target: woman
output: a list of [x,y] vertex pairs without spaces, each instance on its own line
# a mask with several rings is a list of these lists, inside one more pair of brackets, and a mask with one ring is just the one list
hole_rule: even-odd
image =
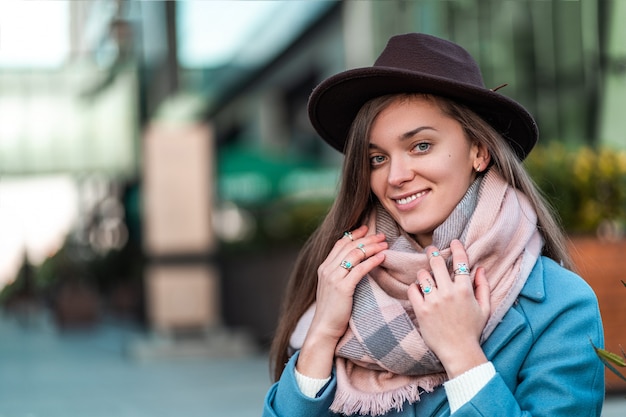
[[304,247],[291,277],[282,317],[271,352],[276,381],[266,397],[264,416],[329,416],[337,414],[420,416],[600,416],[604,390],[604,370],[591,345],[603,346],[602,327],[596,297],[583,280],[572,272],[562,231],[521,164],[537,141],[538,133],[533,117],[519,104],[484,86],[479,68],[470,55],[455,43],[423,34],[408,34],[392,37],[373,67],[348,70],[325,80],[314,91],[308,104],[311,121],[324,140],[346,154],[340,192],[328,215]]

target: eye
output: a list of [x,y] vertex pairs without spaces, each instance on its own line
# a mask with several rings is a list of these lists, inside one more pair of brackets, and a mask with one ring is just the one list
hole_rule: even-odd
[[419,142],[421,143],[417,143],[413,149],[417,152],[422,153],[426,152],[430,149],[431,145],[430,143],[426,142]]
[[372,155],[374,156],[370,156],[370,165],[373,167],[375,167],[380,165],[385,162],[386,158],[382,155]]

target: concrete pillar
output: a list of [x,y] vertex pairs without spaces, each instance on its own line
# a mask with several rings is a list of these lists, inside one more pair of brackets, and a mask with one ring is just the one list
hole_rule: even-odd
[[214,148],[212,131],[206,123],[155,121],[145,131],[143,155],[143,195],[144,249],[148,262],[145,272],[146,311],[154,338],[135,345],[132,352],[141,358],[165,356],[214,355],[235,355],[249,352],[251,344],[245,335],[232,333],[222,326],[220,280],[219,271],[212,265],[216,242],[211,220],[214,203]]

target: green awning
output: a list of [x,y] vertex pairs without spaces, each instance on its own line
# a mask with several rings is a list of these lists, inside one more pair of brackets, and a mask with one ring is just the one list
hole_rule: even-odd
[[217,172],[218,190],[219,198],[223,200],[252,205],[266,202],[281,198],[316,198],[332,196],[335,192],[338,176],[338,168],[324,167],[310,160],[294,159],[286,155],[276,155],[260,149],[237,147],[222,148],[218,151]]

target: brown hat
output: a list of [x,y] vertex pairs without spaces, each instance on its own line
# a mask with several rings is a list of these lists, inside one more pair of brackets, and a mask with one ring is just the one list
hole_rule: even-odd
[[373,66],[348,70],[330,77],[316,87],[309,98],[308,113],[313,126],[325,141],[343,153],[350,126],[363,104],[373,98],[393,93],[427,93],[449,98],[466,105],[494,127],[508,142],[519,158],[523,160],[538,140],[538,129],[533,117],[519,103],[485,87],[478,65],[467,51],[455,43],[425,34],[411,33],[392,37]]

